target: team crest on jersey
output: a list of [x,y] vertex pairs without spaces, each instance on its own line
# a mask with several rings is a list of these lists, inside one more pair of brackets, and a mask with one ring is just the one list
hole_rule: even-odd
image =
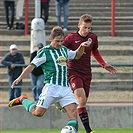
[[88,40],[91,44],[92,40],[91,37],[90,39],[89,37]]
[[66,66],[66,58],[62,56],[58,58],[57,57],[56,63],[61,66]]
[[72,83],[72,88],[76,87],[75,86],[75,83]]

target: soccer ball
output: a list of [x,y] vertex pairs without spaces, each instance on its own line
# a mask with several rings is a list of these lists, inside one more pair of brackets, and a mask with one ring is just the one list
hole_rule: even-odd
[[72,126],[67,126],[63,127],[60,133],[77,133],[75,128]]

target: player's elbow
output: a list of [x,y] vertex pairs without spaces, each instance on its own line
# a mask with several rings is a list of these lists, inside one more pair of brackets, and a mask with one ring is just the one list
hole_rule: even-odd
[[76,58],[74,59],[80,59],[82,55],[83,54],[77,54]]

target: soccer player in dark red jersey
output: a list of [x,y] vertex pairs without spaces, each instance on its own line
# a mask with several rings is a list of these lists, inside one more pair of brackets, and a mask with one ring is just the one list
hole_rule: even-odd
[[93,33],[90,31],[92,24],[92,16],[88,14],[85,14],[81,16],[78,24],[78,31],[69,34],[65,37],[63,45],[72,50],[74,50],[78,48],[81,43],[87,41],[87,40],[91,41],[91,45],[90,46],[85,48],[85,52],[79,60],[68,60],[67,65],[68,65],[68,69],[69,81],[71,88],[72,89],[79,104],[78,108],[77,108],[79,116],[83,124],[86,131],[86,133],[91,133],[93,132],[91,128],[89,123],[89,119],[88,114],[86,109],[86,105],[89,94],[91,79],[92,79],[91,66],[91,55],[93,56],[100,65],[112,74],[116,73],[116,68],[111,65],[106,63],[102,57],[101,56],[98,50],[98,42],[97,35]]

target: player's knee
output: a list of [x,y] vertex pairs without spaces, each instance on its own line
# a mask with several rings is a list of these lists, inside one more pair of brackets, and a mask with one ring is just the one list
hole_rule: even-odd
[[71,111],[71,115],[75,118],[77,115],[77,109],[75,108],[74,107]]
[[82,98],[78,99],[78,101],[80,106],[85,106],[86,104],[86,99],[85,98]]

